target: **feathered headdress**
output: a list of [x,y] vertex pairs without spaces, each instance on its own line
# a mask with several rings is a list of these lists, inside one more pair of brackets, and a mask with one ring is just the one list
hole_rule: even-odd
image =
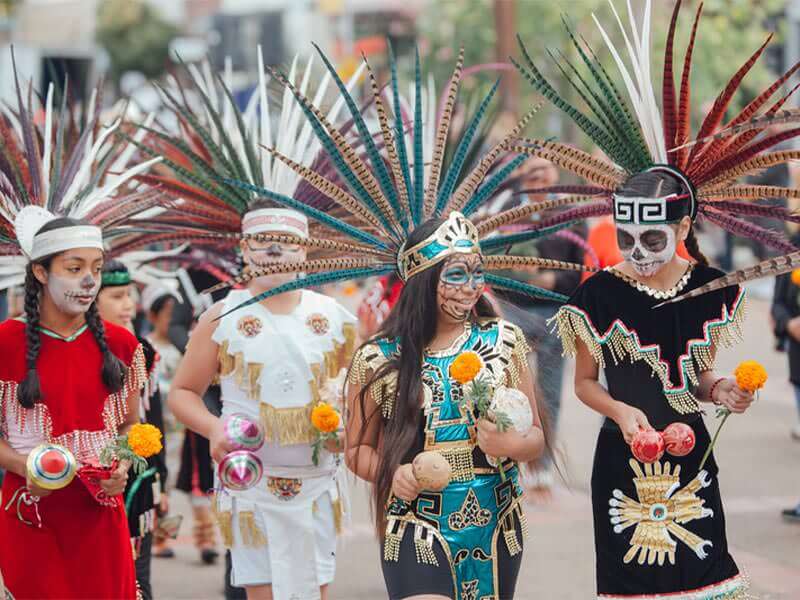
[[[150,225],[162,232],[151,237],[152,242],[190,242],[230,249],[241,239],[242,220],[258,197],[251,192],[227,182],[237,180],[259,187],[268,187],[284,194],[296,194],[299,190],[304,196],[319,197],[313,186],[304,188],[299,173],[315,165],[324,173],[328,167],[315,161],[321,147],[309,125],[302,122],[302,112],[286,91],[279,113],[270,98],[260,47],[258,53],[259,80],[244,110],[239,108],[231,90],[230,78],[212,72],[209,64],[185,66],[190,82],[187,87],[176,78],[172,86],[158,86],[164,101],[176,118],[179,131],[171,134],[147,125],[140,128],[149,135],[137,145],[145,155],[164,157],[161,172],[139,175],[139,181],[158,188],[171,198],[167,212]],[[310,84],[313,61],[307,61],[300,78],[297,56],[292,63],[289,79],[305,92]],[[319,83],[315,97],[318,102],[324,99],[331,82],[329,75]],[[343,102],[339,101],[325,115],[332,122],[337,122]],[[356,73],[349,85],[353,85],[360,73]],[[263,146],[270,147],[272,152],[261,151]]]
[[[646,0],[642,25],[638,25],[629,0],[627,5],[629,24],[627,30],[612,3],[608,0],[623,36],[625,51],[619,51],[598,19],[594,19],[624,82],[624,95],[585,40],[580,41],[565,18],[565,28],[583,67],[550,53],[558,68],[589,109],[586,113],[567,102],[550,84],[519,39],[523,61],[512,60],[524,78],[571,119],[609,158],[597,158],[571,146],[554,141],[522,140],[512,148],[518,152],[540,156],[588,181],[607,199],[605,207],[593,214],[613,214],[617,222],[674,222],[687,215],[693,219],[698,215],[734,234],[750,238],[785,252],[794,250],[784,235],[760,227],[741,217],[768,216],[793,222],[799,218],[779,207],[768,207],[751,202],[761,198],[800,197],[798,190],[773,186],[737,184],[742,177],[800,157],[800,151],[768,151],[775,145],[800,135],[800,128],[761,136],[797,87],[768,105],[769,100],[800,67],[798,62],[723,126],[723,118],[743,78],[760,57],[772,36],[735,72],[702,122],[695,141],[690,143],[690,78],[693,50],[703,3],[698,7],[686,49],[679,89],[674,82],[673,59],[676,25],[682,2],[676,2],[669,25],[663,69],[663,86],[659,108],[651,71],[651,0]],[[667,171],[689,191],[684,195],[659,198],[618,197],[614,194],[631,176],[648,171]],[[753,118],[766,107],[764,118]],[[588,207],[572,209],[576,213]]]
[[[54,86],[50,84],[42,107],[38,95],[34,95],[30,84],[24,100],[15,66],[14,71],[18,108],[0,111],[0,289],[23,283],[26,263],[70,248],[93,247],[104,249],[104,241],[119,235],[136,236],[132,218],[158,205],[156,190],[141,191],[128,184],[136,175],[145,172],[161,159],[156,158],[125,168],[135,148],[112,137],[120,126],[120,119],[105,128],[100,124],[100,101],[97,90],[93,92],[84,113],[86,120],[82,124],[68,101],[68,89],[65,81],[60,109],[54,109]],[[81,220],[86,224],[37,233],[48,222],[61,216]],[[41,110],[44,119],[35,118]]]
[[[396,272],[404,280],[457,252],[481,253],[513,243],[504,236],[487,237],[499,226],[531,215],[509,211],[476,225],[470,218],[499,189],[526,157],[517,155],[487,176],[494,165],[507,158],[506,145],[521,134],[533,111],[527,115],[463,176],[467,156],[499,84],[493,85],[462,132],[448,165],[444,165],[445,149],[456,104],[463,63],[463,50],[445,92],[445,100],[434,124],[424,122],[421,64],[416,55],[412,116],[404,120],[396,64],[392,56],[389,61],[391,77],[388,94],[384,94],[368,62],[364,59],[377,118],[377,133],[369,128],[360,108],[326,56],[317,48],[351,115],[357,136],[351,144],[306,95],[276,69],[273,74],[293,95],[342,182],[342,186],[312,169],[302,169],[284,159],[275,149],[269,150],[342,208],[347,218],[339,218],[309,205],[305,200],[241,180],[227,183],[303,213],[326,229],[327,235],[297,242],[309,249],[323,247],[339,256],[301,262],[276,265],[240,276],[230,284],[273,273],[304,272],[307,276],[254,297],[248,304],[293,289]],[[567,299],[558,294],[491,273],[498,269],[533,267],[582,270],[582,266],[547,259],[504,256],[485,256],[486,280],[490,285],[557,300]],[[434,216],[446,220],[432,236],[411,248],[405,247],[409,234],[419,225]],[[425,139],[433,139],[430,160],[426,165]],[[412,131],[406,136],[407,123]]]

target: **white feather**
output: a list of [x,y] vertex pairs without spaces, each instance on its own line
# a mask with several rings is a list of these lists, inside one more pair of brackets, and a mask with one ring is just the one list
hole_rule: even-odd
[[[268,103],[267,82],[265,75],[265,71],[261,46],[259,44],[258,49],[258,82],[260,102],[260,132],[259,139],[261,144],[271,148],[272,143],[271,124],[271,116]],[[269,176],[271,172],[272,158],[271,154],[259,149],[262,167],[262,175],[265,185],[269,180]]]
[[53,99],[54,86],[51,82],[48,87],[45,110],[45,121],[44,138],[43,153],[42,174],[41,172],[43,196],[42,197],[44,204],[49,196],[51,159],[52,145],[51,141],[52,135],[52,121]]

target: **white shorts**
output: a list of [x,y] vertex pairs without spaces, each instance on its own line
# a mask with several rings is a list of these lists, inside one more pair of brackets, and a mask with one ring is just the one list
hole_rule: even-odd
[[[271,569],[269,536],[267,536],[267,544],[257,547],[246,546],[243,540],[238,515],[234,512],[232,530],[234,543],[230,549],[232,562],[231,584],[240,587],[271,584],[273,579]],[[317,578],[320,586],[332,583],[335,574],[336,532],[331,494],[325,491],[314,504],[313,517],[316,543],[315,550]],[[268,531],[262,512],[256,508],[253,512],[256,525],[261,532]],[[307,557],[302,557],[302,561],[307,561]]]

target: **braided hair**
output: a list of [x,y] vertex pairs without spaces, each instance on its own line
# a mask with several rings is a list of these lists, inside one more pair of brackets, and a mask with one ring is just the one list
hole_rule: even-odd
[[[24,309],[26,320],[25,336],[26,340],[26,376],[17,388],[17,398],[22,407],[31,408],[43,398],[36,366],[41,347],[41,341],[39,329],[40,319],[40,301],[44,288],[35,276],[33,270],[33,264],[39,264],[49,272],[54,255],[50,255],[27,265],[24,287]],[[101,351],[103,362],[101,375],[103,382],[112,393],[119,391],[123,384],[125,368],[121,360],[109,350],[105,334],[105,329],[94,301],[86,314],[86,325],[93,335]],[[48,222],[38,232],[44,232],[71,226],[82,225],[81,221],[68,218],[59,218]]]
[[[683,194],[689,192],[685,184],[677,177],[672,175],[665,171],[658,170],[639,173],[629,178],[623,186],[616,193],[621,196],[646,197],[661,197],[676,194]],[[693,223],[684,244],[689,255],[700,265],[708,266],[708,259],[700,250]]]

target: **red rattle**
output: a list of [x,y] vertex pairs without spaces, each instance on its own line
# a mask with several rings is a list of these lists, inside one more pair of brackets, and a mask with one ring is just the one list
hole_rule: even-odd
[[636,459],[643,463],[652,463],[658,460],[663,456],[665,448],[665,443],[661,433],[654,430],[643,430],[635,434],[631,443],[631,449],[633,454]]
[[666,451],[670,455],[678,457],[686,456],[694,449],[696,440],[695,433],[690,425],[680,422],[675,422],[666,427],[662,433]]

